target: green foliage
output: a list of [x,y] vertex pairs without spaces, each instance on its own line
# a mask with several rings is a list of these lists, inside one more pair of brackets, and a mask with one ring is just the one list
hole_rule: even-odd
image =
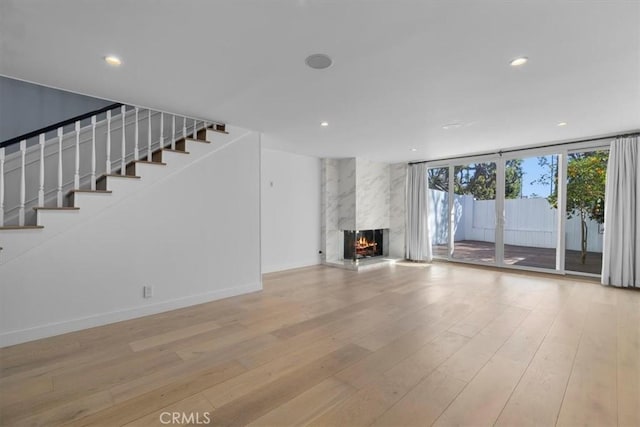
[[429,188],[445,192],[448,192],[449,182],[449,167],[443,167],[441,168],[434,168],[428,169],[428,182]]
[[[591,219],[599,223],[604,223],[604,207],[607,163],[609,155],[608,151],[594,151],[574,154],[570,154],[567,165],[566,212],[567,218],[579,217],[581,221],[581,263],[585,263],[587,251],[587,241],[588,235],[587,220]],[[557,164],[549,163],[547,157],[539,157],[539,165],[548,167],[549,173],[542,176],[538,181],[543,184],[553,183],[553,190],[547,200],[554,208],[558,208]]]
[[[578,216],[591,219],[599,223],[604,223],[604,208],[606,172],[608,157],[608,151],[595,151],[569,155],[567,170],[567,218]],[[547,158],[541,157],[538,164],[550,167],[550,172],[542,176],[537,182],[548,185],[553,178],[553,191],[547,199],[553,207],[557,208],[558,197],[557,184],[557,164],[550,164]]]
[[[455,194],[464,195],[472,195],[477,200],[494,200],[496,197],[497,180],[496,169],[496,163],[491,162],[489,163],[478,163],[455,167]],[[514,199],[520,197],[522,186],[522,160],[518,159],[506,160],[505,171],[505,195],[507,199]]]
[[507,160],[505,170],[505,197],[509,199],[521,198],[523,173],[522,168],[522,159],[514,159],[512,160]]
[[[496,196],[496,163],[476,163],[463,166],[456,166],[454,169],[454,193],[458,195],[471,195],[477,200],[494,200]],[[518,159],[506,160],[505,177],[505,186],[506,198],[510,199],[519,198],[521,193],[523,172],[522,171],[522,160]],[[449,171],[448,167],[428,169],[429,188],[447,192],[449,187]]]

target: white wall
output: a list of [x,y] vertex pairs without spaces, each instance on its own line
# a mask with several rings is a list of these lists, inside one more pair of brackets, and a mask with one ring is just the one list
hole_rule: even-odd
[[321,159],[272,150],[262,149],[262,187],[261,191],[262,239],[262,269],[264,273],[318,264],[322,261],[319,251],[322,247],[321,240]]
[[[237,141],[175,172],[87,218],[30,250],[0,266],[0,346],[167,310],[261,289],[260,256],[260,145],[257,133],[249,133]],[[154,297],[143,300],[142,285],[153,285]]]

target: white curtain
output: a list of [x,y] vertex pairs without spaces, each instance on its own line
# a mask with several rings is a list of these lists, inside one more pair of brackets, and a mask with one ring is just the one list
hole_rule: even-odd
[[611,145],[608,163],[605,199],[605,222],[602,277],[602,284],[623,287],[640,287],[640,151],[638,147],[638,136],[617,138]]
[[406,198],[407,202],[406,235],[406,255],[407,259],[417,261],[432,261],[432,251],[428,217],[428,211],[429,207],[428,198],[427,168],[425,163],[414,164],[409,166],[407,178]]

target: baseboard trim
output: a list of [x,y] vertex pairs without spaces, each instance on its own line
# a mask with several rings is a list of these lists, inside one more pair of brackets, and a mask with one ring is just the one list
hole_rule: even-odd
[[104,313],[96,315],[19,330],[7,332],[0,334],[0,348],[23,343],[31,341],[109,324],[173,310],[258,291],[262,290],[262,283],[258,282],[247,285],[222,289],[210,292],[178,298],[153,304]]
[[312,266],[321,264],[320,258],[316,259],[303,262],[289,263],[268,266],[263,265],[263,269],[262,274],[266,274],[271,273],[300,268]]

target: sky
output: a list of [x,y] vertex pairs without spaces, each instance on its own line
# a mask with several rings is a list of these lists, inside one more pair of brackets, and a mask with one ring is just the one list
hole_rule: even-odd
[[[539,183],[532,184],[532,181],[537,181],[545,171],[545,167],[540,167],[538,163],[538,156],[523,159],[522,167],[523,173],[523,181],[522,193],[523,197],[535,197],[535,196],[547,198],[550,194],[551,189],[549,184],[544,185]],[[546,156],[550,163],[552,157],[557,161],[557,156],[550,156]]]

